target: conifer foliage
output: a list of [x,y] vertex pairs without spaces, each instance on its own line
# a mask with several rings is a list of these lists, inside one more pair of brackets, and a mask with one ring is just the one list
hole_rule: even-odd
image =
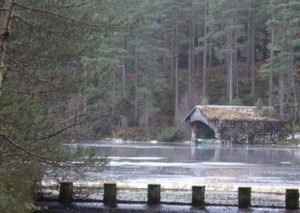
[[[0,212],[24,212],[32,210],[32,193],[43,172],[46,164],[57,168],[66,164],[75,157],[79,158],[88,153],[70,153],[63,144],[72,140],[97,139],[106,136],[114,136],[126,132],[134,139],[155,139],[163,132],[177,131],[185,114],[191,110],[195,104],[211,104],[254,105],[258,102],[262,105],[273,106],[281,119],[288,120],[294,132],[299,126],[300,118],[299,104],[300,100],[300,0],[114,0],[0,0]],[[22,174],[23,181],[15,177]],[[17,206],[11,204],[16,202],[21,204]]]
[[[96,163],[98,168],[102,168],[106,161],[105,159],[95,160],[93,151],[71,150],[63,144],[79,139],[78,130],[80,124],[85,124],[92,120],[88,113],[82,113],[91,110],[93,104],[86,106],[86,99],[92,103],[94,88],[105,87],[110,70],[106,65],[87,60],[89,55],[95,54],[96,48],[111,34],[136,27],[136,22],[126,18],[126,14],[122,14],[120,6],[117,1],[74,1],[64,0],[60,1],[52,0],[47,1],[33,0],[0,0],[0,145],[0,211],[5,213],[32,212],[34,208],[33,201],[37,186],[40,182],[46,167],[48,170],[65,168],[76,169],[71,160],[85,161],[85,166]],[[93,111],[95,116],[101,114],[106,105],[101,106],[97,101],[98,107],[97,111]]]

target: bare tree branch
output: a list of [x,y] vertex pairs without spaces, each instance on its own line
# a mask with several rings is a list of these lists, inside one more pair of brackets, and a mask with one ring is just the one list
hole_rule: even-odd
[[59,89],[59,87],[51,82],[50,82],[45,79],[43,79],[33,74],[25,67],[19,62],[15,59],[7,55],[4,56],[6,57],[16,64],[16,65],[24,71],[31,77],[36,80],[47,84],[57,89]]
[[0,169],[1,168],[7,167],[11,165],[19,162],[25,159],[27,157],[25,156],[21,156],[23,157],[19,157],[18,159],[12,161],[5,164],[0,165]]
[[3,153],[1,153],[0,158],[1,160],[1,158],[5,158],[18,155],[20,153],[18,152],[7,151]]
[[71,17],[63,15],[58,13],[52,12],[45,10],[37,8],[25,6],[20,4],[16,3],[16,5],[24,9],[30,10],[34,12],[41,13],[42,13],[55,16],[63,19],[68,20],[76,24],[83,25],[90,27],[99,28],[101,29],[105,27],[104,25],[92,24],[83,21],[77,20]]
[[64,9],[75,8],[84,6],[89,5],[92,3],[90,2],[84,2],[80,4],[71,4],[64,6],[62,6],[48,5],[45,7],[49,8]]
[[8,143],[16,148],[29,155],[39,159],[42,160],[44,161],[42,162],[54,162],[53,160],[49,160],[49,159],[32,152],[32,151],[29,150],[15,143],[11,140],[8,137],[8,136],[2,133],[0,133],[0,137],[1,135],[3,139]]
[[80,125],[76,123],[78,122],[76,122],[72,124],[57,131],[48,135],[44,136],[40,139],[45,140],[46,140],[56,136],[64,132],[73,127],[77,125]]
[[[33,157],[40,160],[44,163],[57,167],[61,167],[65,165],[74,166],[72,162],[63,161],[58,159],[53,159],[45,157],[42,156],[36,153],[21,146],[15,143],[11,140],[8,137],[8,136],[0,132],[0,136],[9,144],[13,146],[23,152],[29,156]],[[21,160],[21,159],[22,158],[18,159]]]
[[35,28],[46,32],[49,34],[57,35],[61,35],[68,36],[69,34],[62,31],[56,31],[50,30],[40,26],[34,25],[33,25],[22,18],[16,15],[12,15],[14,16],[11,18],[15,18],[19,20],[23,23],[27,25],[27,26],[31,28]]
[[[41,137],[41,140],[46,140],[56,136],[68,130],[73,127],[81,125],[95,120],[98,120],[98,118],[93,118],[95,119],[86,119],[80,122],[75,122],[55,132],[45,136]],[[79,117],[74,117],[77,118]]]

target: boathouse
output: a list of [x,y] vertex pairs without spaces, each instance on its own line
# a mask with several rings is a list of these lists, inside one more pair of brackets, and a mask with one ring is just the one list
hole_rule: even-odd
[[198,139],[218,139],[225,142],[240,144],[272,144],[277,143],[282,139],[288,135],[285,128],[285,122],[277,118],[276,117],[273,109],[268,107],[259,108],[252,106],[233,106],[211,105],[202,106],[198,105],[193,108],[193,110],[188,113],[184,119],[191,127],[192,136],[192,140],[195,141]]

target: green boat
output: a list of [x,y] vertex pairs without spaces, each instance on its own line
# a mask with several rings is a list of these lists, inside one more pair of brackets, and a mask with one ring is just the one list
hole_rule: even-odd
[[196,141],[197,144],[219,144],[222,142],[220,140],[214,139],[202,139],[198,138]]

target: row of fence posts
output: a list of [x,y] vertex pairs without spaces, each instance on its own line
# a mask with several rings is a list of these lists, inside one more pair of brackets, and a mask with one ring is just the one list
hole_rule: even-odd
[[[103,203],[110,207],[115,207],[117,204],[117,185],[114,183],[105,183],[104,188]],[[60,183],[59,196],[59,200],[61,203],[69,205],[73,202],[73,182],[64,182]],[[286,189],[285,200],[285,208],[289,210],[299,209],[299,189]],[[205,186],[192,186],[192,199],[191,206],[203,208],[205,207]],[[161,186],[158,184],[149,184],[148,187],[147,197],[147,201],[148,205],[156,205],[160,204],[161,200]],[[247,208],[251,207],[251,187],[238,187],[238,208]]]

